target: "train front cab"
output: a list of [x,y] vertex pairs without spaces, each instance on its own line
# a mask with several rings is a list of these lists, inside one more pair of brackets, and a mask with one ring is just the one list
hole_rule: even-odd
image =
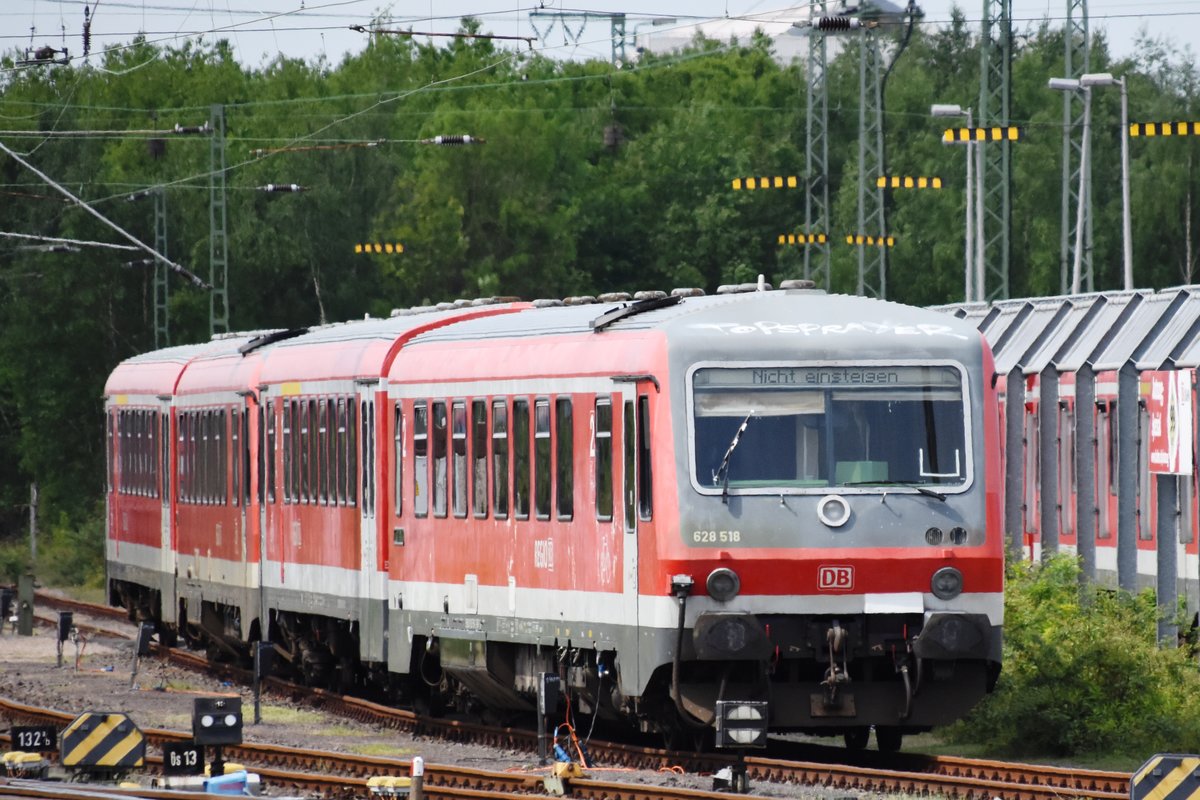
[[[998,429],[990,353],[973,330],[956,343],[876,337],[859,342],[852,333],[874,329],[846,322],[879,309],[853,306],[843,298],[822,297],[815,314],[771,308],[753,310],[761,319],[804,317],[821,336],[762,335],[754,325],[737,326],[741,342],[723,340],[719,363],[711,361],[714,344],[697,336],[678,351],[676,372],[691,382],[676,389],[677,450],[689,454],[690,463],[677,465],[681,502],[680,548],[671,536],[660,537],[661,568],[653,585],[671,586],[673,575],[691,574],[694,587],[686,600],[688,633],[680,694],[692,709],[711,709],[722,692],[726,700],[769,699],[772,729],[847,735],[847,743],[861,743],[872,724],[885,733],[880,742],[892,750],[903,734],[947,723],[960,716],[988,690],[999,664],[1003,549]],[[969,418],[970,453],[956,469],[951,435],[939,440],[937,457],[916,433],[912,402],[926,403],[936,394],[939,413]],[[930,593],[930,577],[949,562],[962,570],[972,594],[948,599]],[[736,662],[743,666],[765,658],[765,681],[738,667],[727,680],[702,679]],[[884,370],[896,385],[870,395],[861,371]],[[961,649],[938,647],[941,624],[959,628]],[[842,372],[854,373],[857,385],[824,385]],[[724,593],[731,580],[718,575],[730,569],[737,573],[739,589]],[[673,644],[665,635],[642,645],[664,643],[667,664]],[[847,353],[872,352],[871,360],[856,365]],[[692,330],[732,330],[717,323],[692,325]],[[924,682],[917,693],[912,688],[918,670]],[[841,312],[822,327],[822,315]]]

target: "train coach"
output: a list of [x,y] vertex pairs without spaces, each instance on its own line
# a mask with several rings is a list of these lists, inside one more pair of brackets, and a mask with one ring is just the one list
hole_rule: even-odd
[[[112,437],[109,550],[112,598],[173,632],[180,623],[165,607],[204,608],[189,633],[236,655],[256,639],[269,640],[297,674],[321,685],[385,687],[397,701],[500,713],[530,710],[542,675],[558,675],[575,711],[699,740],[729,727],[839,735],[858,748],[874,727],[880,748],[898,749],[903,735],[952,722],[990,691],[1000,670],[1004,546],[997,404],[990,348],[974,326],[942,314],[869,299],[829,295],[796,282],[774,290],[754,284],[707,296],[688,291],[594,304],[547,302],[451,308],[244,341],[221,369],[185,362],[172,390],[152,389],[173,435],[155,452],[164,507],[199,473],[222,489],[207,495],[205,514],[163,516],[174,552],[157,575],[125,573],[113,543],[124,506],[125,438]],[[195,412],[212,405],[240,410],[214,424],[226,441],[196,467],[184,448]],[[197,560],[221,535],[221,570]],[[124,399],[108,397],[112,430]]]

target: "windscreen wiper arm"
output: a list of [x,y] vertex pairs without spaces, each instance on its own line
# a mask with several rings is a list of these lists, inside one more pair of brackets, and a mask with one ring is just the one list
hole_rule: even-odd
[[922,485],[912,482],[888,480],[866,480],[860,481],[846,482],[840,485],[847,486],[900,486],[914,489],[921,494],[926,496],[935,498],[943,502],[947,499],[946,495]]
[[754,412],[752,409],[743,420],[735,432],[718,469],[713,474],[713,481],[722,480],[722,502],[728,505],[728,495],[729,467],[732,455],[740,442],[741,437],[747,427],[748,423]]

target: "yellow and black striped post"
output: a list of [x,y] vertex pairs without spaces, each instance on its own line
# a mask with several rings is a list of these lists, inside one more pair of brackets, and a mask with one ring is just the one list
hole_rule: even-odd
[[845,238],[846,244],[856,246],[894,247],[896,240],[894,236],[875,236],[859,234],[848,234]]
[[120,772],[144,766],[146,742],[143,734],[126,714],[114,712],[83,712],[61,734],[61,758],[63,767],[83,771],[103,771]]
[[943,143],[990,142],[1017,141],[1024,138],[1024,129],[1017,126],[992,126],[988,127],[968,127],[945,129],[943,136]]
[[825,233],[815,234],[779,234],[778,239],[778,245],[792,245],[827,244],[828,238]]
[[1181,121],[1177,122],[1160,122],[1130,123],[1129,128],[1129,136],[1134,137],[1157,137],[1190,136],[1200,135],[1200,122],[1195,121],[1191,122]]
[[749,190],[777,188],[775,189],[788,188],[793,189],[798,187],[799,181],[797,176],[774,176],[772,177],[758,177],[736,178],[732,180],[732,187],[734,191],[744,189]]
[[1130,800],[1195,800],[1200,797],[1200,756],[1192,755],[1157,754],[1140,767],[1133,775],[1130,781]]
[[913,176],[879,176],[876,181],[877,188],[905,189],[940,189],[944,187],[941,177]]
[[404,252],[404,246],[400,243],[395,243],[387,242],[385,243],[375,242],[369,243],[356,243],[353,251],[357,254],[400,254]]

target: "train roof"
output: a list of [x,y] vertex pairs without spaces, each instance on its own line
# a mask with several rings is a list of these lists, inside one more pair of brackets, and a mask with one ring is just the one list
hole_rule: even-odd
[[222,353],[237,352],[238,348],[261,333],[255,332],[223,336],[206,342],[173,346],[132,356],[117,365],[107,379],[105,389],[105,396],[143,394],[159,396],[173,394],[176,390],[179,379],[189,364],[197,359]]
[[810,339],[837,334],[840,346],[879,344],[882,334],[903,335],[910,330],[919,335],[936,335],[932,328],[944,328],[956,342],[965,339],[978,342],[978,334],[972,324],[924,309],[883,300],[804,289],[739,292],[719,295],[654,298],[632,302],[538,308],[518,314],[477,319],[432,330],[413,338],[414,346],[441,342],[587,334],[601,335],[664,329],[673,340],[690,339],[709,343],[714,335],[758,334],[794,342],[798,336]]
[[445,304],[450,307],[433,307],[398,313],[385,319],[367,319],[323,326],[272,345],[265,354],[263,367],[259,379],[266,383],[293,381],[350,379],[382,376],[400,344],[423,332],[440,328],[456,321],[509,315],[530,305],[518,302],[497,302],[477,304]]

